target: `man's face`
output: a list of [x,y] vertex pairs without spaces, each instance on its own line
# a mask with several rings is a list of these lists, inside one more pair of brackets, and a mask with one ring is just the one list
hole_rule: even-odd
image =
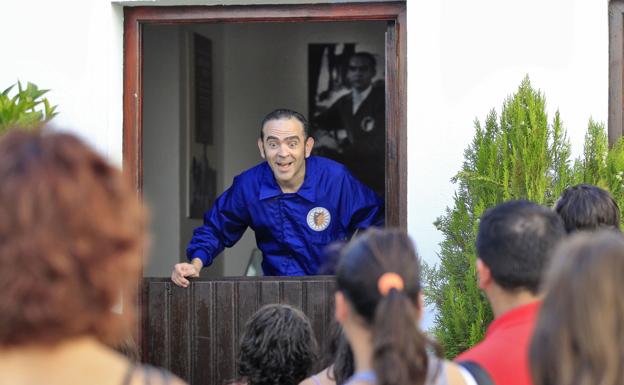
[[305,158],[309,157],[315,140],[310,137],[305,139],[303,124],[294,118],[269,120],[263,127],[263,139],[258,139],[258,144],[261,156],[266,159],[270,166],[277,181],[283,192],[296,192],[303,182],[305,174]]
[[362,91],[369,87],[375,74],[375,72],[370,62],[365,58],[356,56],[351,58],[350,58],[347,70],[347,79],[352,88],[356,89],[358,91]]

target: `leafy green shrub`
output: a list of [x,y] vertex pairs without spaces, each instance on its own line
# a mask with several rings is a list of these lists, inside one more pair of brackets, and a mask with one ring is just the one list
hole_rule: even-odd
[[50,90],[40,90],[35,84],[28,82],[26,88],[23,88],[21,82],[17,81],[18,91],[13,97],[8,96],[15,86],[15,84],[3,91],[0,95],[0,134],[12,127],[31,128],[38,126],[43,122],[48,121],[57,115],[56,106],[50,106],[49,100],[41,97]]
[[513,199],[528,199],[551,207],[566,187],[582,182],[596,184],[611,191],[621,207],[624,207],[624,141],[620,140],[612,149],[608,149],[604,125],[590,120],[586,138],[583,158],[571,163],[570,145],[558,111],[549,124],[545,106],[545,96],[533,88],[527,76],[516,92],[503,103],[500,118],[494,109],[488,114],[483,125],[475,119],[475,133],[472,143],[465,151],[462,169],[452,180],[458,185],[454,198],[454,206],[437,219],[435,226],[444,235],[440,247],[440,261],[437,266],[425,268],[428,301],[436,305],[437,311],[433,332],[438,341],[444,346],[447,357],[452,358],[481,340],[494,315],[483,293],[478,288],[476,278],[476,259],[475,242],[479,219],[485,210],[501,202]]

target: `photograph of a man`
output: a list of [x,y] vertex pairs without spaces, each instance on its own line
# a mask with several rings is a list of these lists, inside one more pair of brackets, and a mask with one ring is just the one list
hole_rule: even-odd
[[344,81],[348,88],[348,92],[336,100],[330,107],[314,116],[313,125],[315,129],[314,135],[316,139],[315,149],[328,156],[345,164],[358,179],[371,188],[383,199],[385,193],[385,82],[381,79],[373,81],[377,73],[377,62],[375,56],[369,52],[359,51],[347,55],[344,61]]

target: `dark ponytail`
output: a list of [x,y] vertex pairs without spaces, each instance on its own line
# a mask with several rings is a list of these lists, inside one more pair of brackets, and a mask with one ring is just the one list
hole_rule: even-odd
[[[343,252],[337,270],[337,289],[342,292],[355,309],[368,323],[372,333],[373,352],[372,365],[377,377],[377,385],[423,385],[428,377],[428,349],[432,348],[439,356],[440,352],[438,346],[427,338],[418,326],[419,295],[421,290],[420,275],[421,271],[420,262],[410,238],[401,230],[387,230],[370,229],[347,246]],[[378,285],[380,278],[385,275],[397,276],[402,287],[392,286],[383,296]]]
[[381,298],[378,304],[372,329],[373,343],[373,358],[372,363],[380,385],[424,384],[427,375],[428,359],[426,347],[428,343],[427,339],[419,329],[417,315],[412,301],[406,297],[404,293],[392,288],[387,296]]

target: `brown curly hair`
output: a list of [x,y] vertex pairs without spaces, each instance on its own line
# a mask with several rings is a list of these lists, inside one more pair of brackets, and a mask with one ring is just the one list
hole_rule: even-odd
[[240,382],[250,385],[296,385],[310,375],[317,358],[317,343],[310,322],[303,312],[291,306],[280,304],[271,304],[261,308],[247,321],[240,345],[240,351],[238,359]]
[[[141,263],[140,253],[145,241],[145,214],[135,192],[121,172],[73,135],[41,129],[31,131],[13,130],[0,139],[0,346],[14,346],[33,343],[52,344],[73,336],[92,335],[111,345],[120,342],[135,314],[134,303]],[[123,318],[111,309],[120,299],[124,292]]]

